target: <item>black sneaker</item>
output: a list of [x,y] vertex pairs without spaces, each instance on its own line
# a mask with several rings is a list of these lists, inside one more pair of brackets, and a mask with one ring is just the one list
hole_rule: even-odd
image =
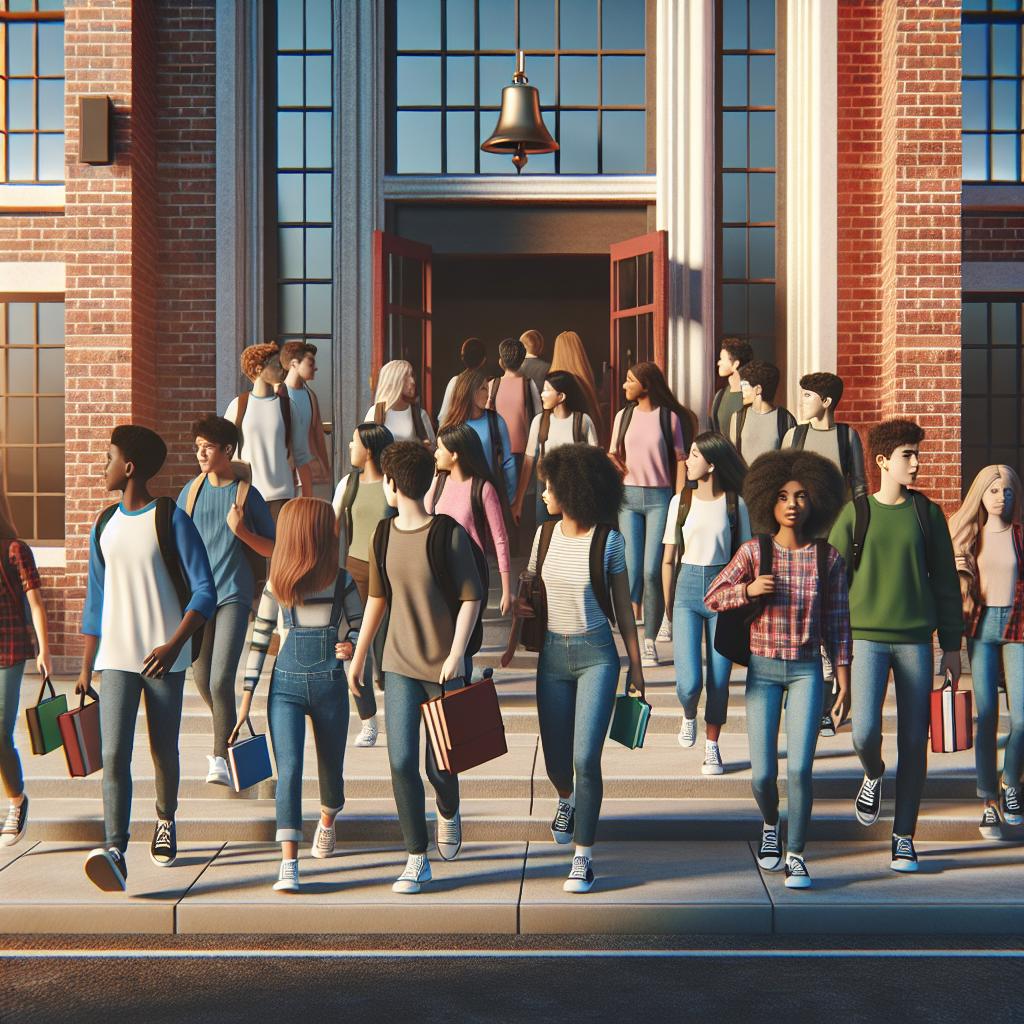
[[764,870],[773,871],[778,870],[782,863],[783,854],[777,826],[764,826],[762,832],[762,836],[757,858],[759,866]]
[[802,855],[790,853],[786,856],[785,871],[785,887],[793,889],[805,889],[811,887],[812,882]]
[[892,837],[892,853],[891,866],[892,870],[900,872],[910,873],[918,871],[918,860],[914,846],[912,836],[899,836],[894,833]]
[[820,720],[819,732],[822,737],[834,737],[836,734],[835,723],[829,713],[823,713]]
[[873,825],[879,817],[881,800],[882,776],[872,779],[865,775],[855,801],[855,811],[858,822],[866,827]]
[[89,879],[100,889],[107,892],[126,891],[127,869],[124,854],[115,847],[94,849],[89,855],[85,864],[85,871]]
[[563,890],[568,893],[584,894],[592,889],[595,878],[592,865],[592,859],[584,856],[575,856],[569,876],[563,886]]
[[153,839],[151,845],[151,859],[157,866],[171,866],[175,861],[177,852],[175,824],[173,820],[169,821],[158,819],[155,827]]
[[979,832],[983,838],[991,840],[1000,840],[1002,837],[1002,823],[999,812],[995,806],[990,804],[986,804],[979,826]]
[[1014,787],[1003,787],[1001,793],[1001,810],[1003,819],[1007,825],[1018,826],[1024,823],[1024,812],[1022,808],[1019,789]]
[[7,847],[15,845],[23,836],[27,827],[29,800],[26,794],[19,805],[10,803],[8,813],[0,830],[0,846]]
[[553,819],[550,828],[553,840],[558,844],[565,845],[572,841],[574,831],[575,815],[575,808],[569,801],[560,799]]

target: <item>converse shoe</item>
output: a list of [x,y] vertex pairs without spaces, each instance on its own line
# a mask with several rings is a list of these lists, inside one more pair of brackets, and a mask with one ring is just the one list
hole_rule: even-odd
[[785,887],[793,889],[805,889],[811,887],[812,882],[802,855],[791,853],[786,856],[785,871]]
[[820,720],[819,733],[823,737],[834,737],[836,733],[835,723],[829,713],[823,713]]
[[918,871],[918,860],[914,846],[912,836],[899,836],[894,833],[892,837],[892,852],[891,867],[894,871],[911,873]]
[[569,876],[563,886],[563,891],[568,893],[583,894],[588,892],[592,889],[595,879],[591,858],[583,856],[575,856]]
[[552,837],[555,843],[565,845],[571,842],[573,838],[575,817],[575,807],[569,800],[559,799],[555,814],[550,827]]
[[855,811],[858,822],[866,827],[873,825],[877,820],[879,816],[881,800],[881,788],[882,776],[872,779],[865,775],[855,800]]
[[660,663],[657,651],[656,642],[650,639],[644,638],[642,642],[641,655],[641,665],[644,667],[657,667]]
[[998,810],[994,805],[986,804],[979,826],[979,832],[983,838],[991,840],[1000,840],[1002,837],[1001,818]]
[[361,730],[354,742],[354,747],[374,747],[377,741],[379,733],[376,717],[372,717],[363,721]]
[[685,748],[690,748],[695,745],[697,733],[697,725],[696,718],[688,719],[684,714],[678,736],[678,743]]
[[329,857],[335,852],[336,842],[336,831],[334,822],[329,826],[323,826],[322,816],[317,822],[312,841],[311,856],[317,859],[324,859]]
[[432,877],[429,862],[425,854],[410,854],[408,858],[406,868],[392,886],[392,892],[403,894],[415,894],[421,891],[422,883],[431,881]]
[[25,795],[20,804],[10,803],[8,812],[0,832],[0,846],[7,847],[15,845],[23,836],[27,827],[29,798]]
[[232,782],[226,759],[222,757],[214,755],[208,755],[208,772],[206,778],[207,783],[220,785],[228,787],[232,787]]
[[673,631],[672,622],[665,615],[655,641],[661,643],[671,643],[673,638]]
[[460,851],[462,843],[462,837],[461,818],[458,810],[451,819],[445,818],[438,808],[436,820],[436,844],[438,853],[443,860],[448,861],[454,860]]
[[1024,823],[1024,813],[1022,809],[1019,788],[1004,786],[1001,791],[1001,809],[1003,819],[1007,825],[1018,826]]
[[100,889],[107,892],[126,891],[127,869],[124,854],[116,847],[93,849],[85,861],[85,874]]
[[782,864],[783,853],[777,825],[770,825],[764,824],[762,831],[762,837],[757,856],[758,863],[761,868],[768,871],[777,871]]
[[720,775],[724,774],[724,766],[721,757],[719,747],[717,742],[708,740],[705,745],[705,756],[701,770],[703,775]]
[[300,888],[298,863],[297,859],[285,859],[281,861],[278,879],[272,887],[272,891],[296,893]]
[[153,839],[151,845],[151,861],[159,866],[170,866],[175,862],[177,852],[175,822],[166,820],[158,819],[155,827]]

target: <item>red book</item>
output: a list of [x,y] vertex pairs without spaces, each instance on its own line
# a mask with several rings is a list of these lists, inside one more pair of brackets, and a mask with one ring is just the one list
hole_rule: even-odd
[[[64,713],[57,718],[69,771],[70,777],[83,777],[98,771],[102,766],[100,730],[100,712],[98,696],[91,688],[81,696],[79,707]],[[91,703],[85,705],[85,699],[87,695],[93,698]]]
[[973,745],[973,727],[972,696],[969,691],[959,690],[952,680],[948,674],[942,688],[931,693],[931,716],[930,720],[931,748],[934,753],[955,752],[970,749]]

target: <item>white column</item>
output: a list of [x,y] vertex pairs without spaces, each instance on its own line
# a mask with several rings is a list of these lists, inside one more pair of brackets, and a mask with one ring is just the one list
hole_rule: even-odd
[[812,371],[836,371],[837,361],[837,0],[788,0],[786,18],[786,205],[785,218],[787,350],[786,384],[789,407],[795,411],[799,377]]

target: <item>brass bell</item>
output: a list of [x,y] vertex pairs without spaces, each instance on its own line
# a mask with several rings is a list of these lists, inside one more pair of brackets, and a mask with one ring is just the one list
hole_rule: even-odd
[[518,51],[517,66],[512,85],[503,88],[501,108],[496,126],[490,137],[480,146],[483,151],[498,153],[510,153],[518,175],[527,162],[529,153],[544,153],[557,151],[559,146],[547,130],[542,117],[537,88],[527,84],[524,52]]

